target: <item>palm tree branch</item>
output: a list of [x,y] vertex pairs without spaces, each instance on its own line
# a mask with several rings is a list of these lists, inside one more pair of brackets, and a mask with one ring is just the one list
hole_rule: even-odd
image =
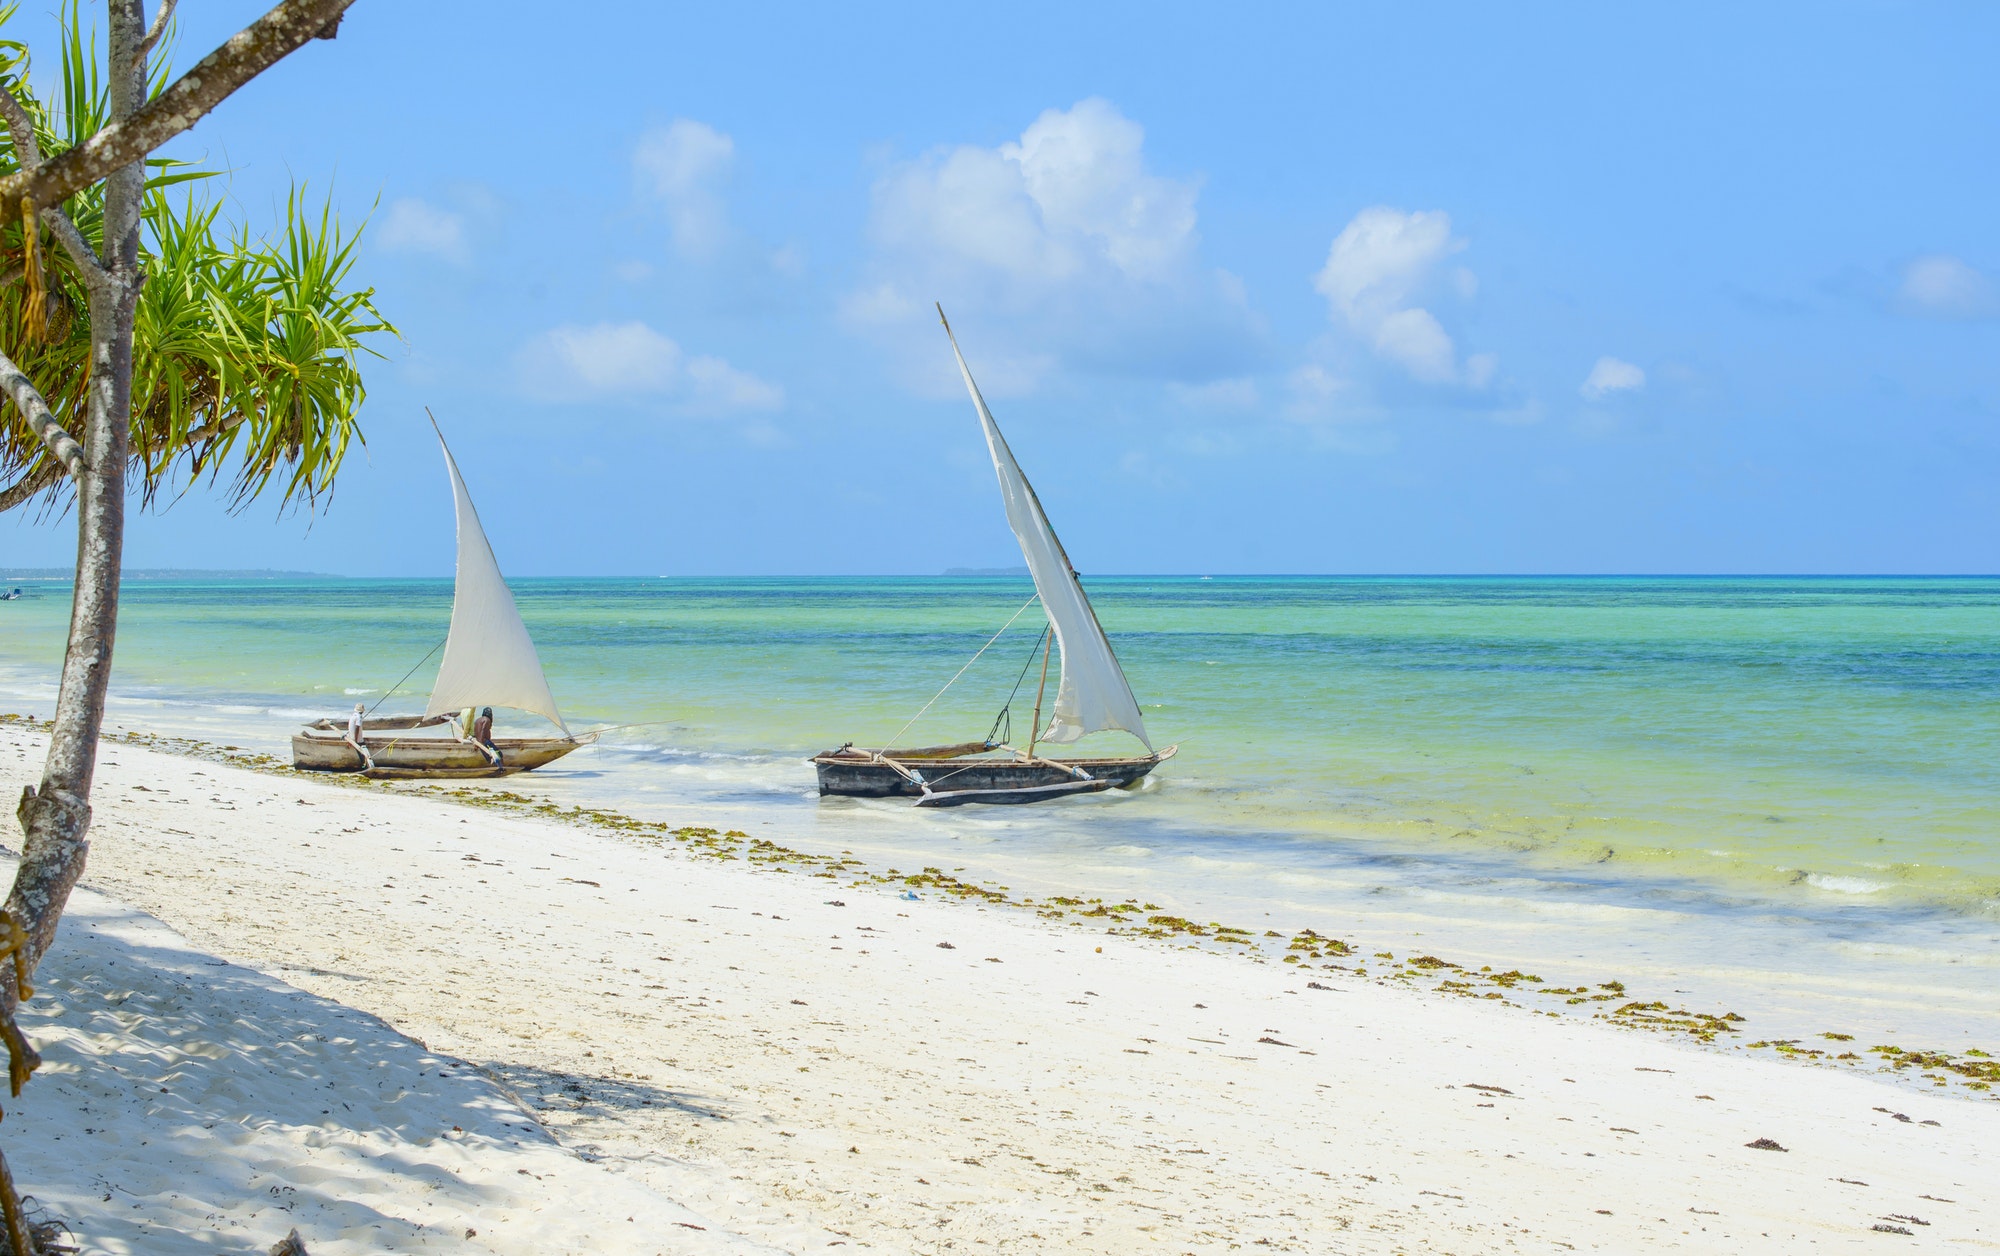
[[236,90],[293,51],[316,38],[332,38],[342,15],[355,0],[282,0],[126,118],[95,130],[78,144],[33,170],[24,169],[0,178],[0,204],[14,204],[25,196],[37,205],[57,205],[116,170],[142,160],[167,141],[189,129]]

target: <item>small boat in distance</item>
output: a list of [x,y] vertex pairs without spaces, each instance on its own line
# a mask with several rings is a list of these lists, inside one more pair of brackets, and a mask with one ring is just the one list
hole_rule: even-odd
[[[570,734],[551,694],[536,651],[501,573],[462,477],[440,431],[438,435],[454,496],[458,544],[453,609],[441,666],[424,714],[364,719],[359,747],[349,738],[347,720],[321,719],[293,737],[294,767],[299,770],[356,773],[375,779],[496,777],[541,767],[596,739],[594,734]],[[494,738],[485,744],[472,738],[469,723],[471,711],[494,705],[542,715],[563,731],[560,737]],[[417,730],[453,725],[445,734],[420,734]]]
[[[814,756],[821,794],[870,797],[914,796],[917,806],[954,806],[968,803],[1021,804],[1118,787],[1131,788],[1178,749],[1153,750],[1128,682],[1061,543],[979,391],[940,307],[938,311],[983,429],[996,470],[1009,523],[1017,538],[1050,626],[1043,639],[1041,678],[1026,750],[1007,745],[998,720],[986,739],[949,745],[902,749],[865,749],[847,745]],[[1147,747],[1144,755],[1110,758],[1051,758],[1035,754],[1038,742],[1065,744],[1097,731],[1126,731]],[[1045,729],[1040,726],[1052,648],[1060,658],[1059,680],[1051,720]]]

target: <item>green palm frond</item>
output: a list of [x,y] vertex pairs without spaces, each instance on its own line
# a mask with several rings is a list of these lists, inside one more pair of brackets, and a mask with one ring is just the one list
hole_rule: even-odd
[[[224,485],[237,509],[277,487],[280,506],[317,503],[332,489],[336,472],[360,435],[358,415],[366,394],[359,363],[373,339],[396,330],[375,308],[373,289],[350,286],[361,228],[344,228],[327,199],[311,207],[302,187],[291,190],[281,228],[265,237],[222,222],[219,202],[200,199],[187,184],[215,173],[157,158],[149,162],[141,262],[147,275],[135,313],[131,407],[133,472],[147,504],[157,504],[202,481]],[[88,293],[71,259],[38,227],[47,294],[46,330],[37,338],[27,336],[24,227],[17,209],[0,206],[0,345],[39,386],[56,414],[75,422],[84,407],[90,371]],[[52,157],[95,131],[109,111],[90,42],[74,8],[66,8],[61,85],[52,110],[33,97],[26,78],[26,49],[0,37],[0,78],[34,119],[43,155]],[[0,426],[0,485],[49,478],[38,500],[55,507],[69,499],[44,450],[9,410]],[[93,249],[102,239],[102,192],[94,187],[64,207]],[[0,143],[0,174],[19,168],[11,144]],[[0,32],[14,10],[0,3]]]

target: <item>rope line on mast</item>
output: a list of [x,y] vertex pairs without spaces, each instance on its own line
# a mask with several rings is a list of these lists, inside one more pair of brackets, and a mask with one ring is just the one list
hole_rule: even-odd
[[447,643],[449,635],[435,646],[394,685],[387,690],[365,714],[371,714],[406,681]]
[[987,642],[933,696],[909,721],[888,740],[890,747],[933,706],[943,695],[1012,625],[1024,612],[1038,600],[1039,594],[1031,596]]
[[[1011,740],[1011,704],[1025,678],[1026,671],[1032,666],[1035,654],[1041,647],[1043,638],[1047,636],[1051,626],[1045,624],[1042,634],[1037,638],[1026,659],[1009,696],[998,713],[986,739],[990,743],[1003,743]],[[1006,725],[1006,735],[999,735],[1003,721]]]

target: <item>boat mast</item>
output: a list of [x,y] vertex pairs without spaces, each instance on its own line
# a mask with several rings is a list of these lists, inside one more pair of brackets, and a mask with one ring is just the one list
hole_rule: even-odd
[[1043,696],[1045,692],[1049,660],[1049,653],[1052,648],[1054,633],[1045,634],[1044,645],[1044,657],[1042,663],[1041,675],[1031,727],[1030,743],[1026,755],[1026,759],[1032,761],[1036,742],[1038,738]]

